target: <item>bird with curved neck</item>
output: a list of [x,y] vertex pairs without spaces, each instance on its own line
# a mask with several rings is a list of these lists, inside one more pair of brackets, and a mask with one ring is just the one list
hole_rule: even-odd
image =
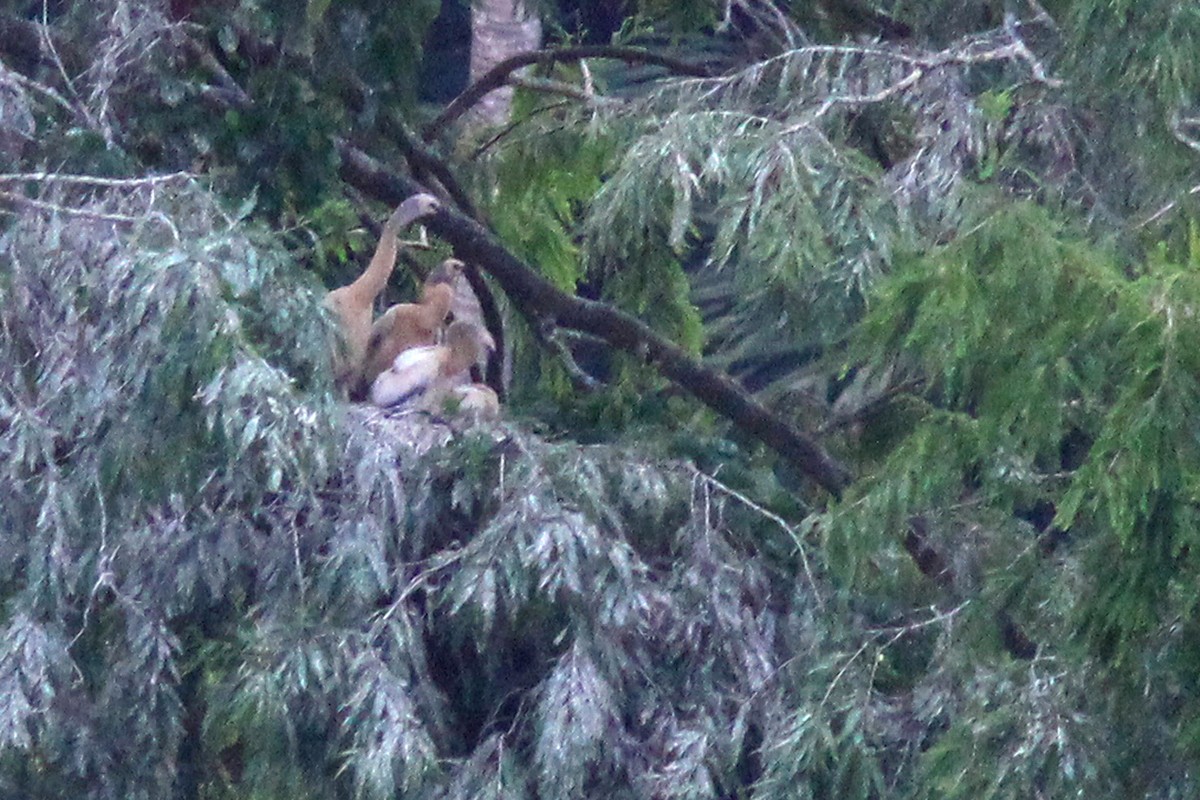
[[397,207],[385,224],[376,249],[366,269],[353,283],[328,292],[324,304],[335,314],[342,343],[334,358],[334,374],[337,385],[349,389],[357,383],[370,336],[374,301],[384,288],[394,269],[399,245],[398,233],[416,221],[434,214],[441,206],[433,196],[422,193],[408,198]]
[[411,348],[434,345],[451,309],[454,296],[454,282],[464,267],[463,262],[452,258],[446,260],[431,272],[424,283],[420,301],[416,303],[402,303],[391,306],[372,324],[363,360],[359,392],[363,394],[379,374],[388,369],[398,355]]
[[457,320],[448,327],[444,344],[410,348],[396,356],[390,368],[376,376],[370,390],[371,403],[386,408],[419,408],[434,410],[457,387],[470,383],[470,369],[482,356],[486,348],[494,348],[494,342],[486,330],[470,321]]

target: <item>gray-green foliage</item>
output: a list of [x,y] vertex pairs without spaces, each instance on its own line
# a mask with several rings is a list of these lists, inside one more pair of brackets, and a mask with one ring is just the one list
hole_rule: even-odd
[[[6,230],[0,245],[5,268],[0,291],[0,342],[6,371],[0,405],[4,480],[11,488],[2,506],[4,585],[9,618],[3,663],[15,682],[6,720],[13,743],[85,784],[126,796],[156,796],[176,780],[171,765],[182,734],[182,713],[176,687],[181,672],[179,631],[168,620],[214,602],[232,589],[260,540],[246,502],[261,502],[263,492],[284,490],[298,503],[328,469],[329,455],[321,446],[328,413],[316,392],[325,368],[327,337],[311,291],[279,281],[283,261],[249,235],[237,234],[202,191],[176,185],[152,193],[148,185],[91,202],[66,191],[53,197],[79,210],[65,215],[27,212]],[[290,558],[261,571],[287,583],[294,570]],[[302,394],[296,377],[310,384]]]
[[[1037,208],[1017,205],[982,222],[952,244],[905,265],[880,295],[863,331],[863,355],[902,361],[926,377],[928,406],[910,415],[907,429],[846,506],[829,517],[829,551],[835,571],[868,591],[906,591],[916,578],[901,534],[916,516],[926,519],[947,568],[937,579],[975,606],[975,624],[994,613],[1001,629],[970,646],[978,654],[996,646],[1006,620],[1014,619],[1041,649],[1030,667],[1014,671],[946,649],[922,681],[969,680],[969,693],[930,694],[950,722],[949,731],[921,758],[927,796],[1022,797],[1032,791],[1089,796],[1115,779],[1130,792],[1182,797],[1196,742],[1181,718],[1166,710],[1174,703],[1192,708],[1195,666],[1178,657],[1195,600],[1191,559],[1197,453],[1188,433],[1198,406],[1194,350],[1197,286],[1194,248],[1181,264],[1160,254],[1132,275],[1116,266],[1110,253],[1085,245]],[[1147,758],[1148,747],[1122,752],[1116,736],[1172,743],[1173,757]],[[1057,512],[1036,529],[1015,517],[1039,505]],[[982,757],[988,767],[963,766]]]
[[[519,94],[516,121],[472,160],[477,195],[513,248],[562,288],[592,280],[612,300],[721,366],[781,379],[780,405],[840,452],[860,476],[842,501],[824,508],[781,467],[773,472],[731,444],[673,422],[732,487],[645,448],[549,442],[513,421],[477,429],[348,409],[328,397],[328,329],[315,292],[277,242],[188,182],[3,181],[6,196],[0,267],[0,557],[0,795],[17,797],[860,798],[1194,797],[1200,739],[1195,611],[1197,246],[1190,209],[1196,13],[1189,3],[1028,3],[1007,19],[1001,2],[889,4],[914,33],[907,41],[866,41],[827,12],[855,4],[733,1],[679,21],[679,4],[644,3],[640,35],[663,34],[719,74],[702,79],[612,67],[563,67],[551,76],[597,90],[578,108]],[[93,170],[135,165],[143,147],[175,168],[198,157],[236,185],[261,185],[271,211],[327,202],[332,133],[393,153],[374,101],[403,107],[424,19],[398,4],[310,2],[302,22],[290,3],[241,2],[234,17],[202,29],[229,73],[179,72],[161,3],[73,4],[51,24],[68,60],[98,54],[63,83],[52,58],[0,86],[36,112],[39,142],[27,141],[29,118],[16,113],[11,148],[57,164],[65,151]],[[234,91],[224,80],[241,81],[251,107],[217,116],[201,100]],[[813,509],[802,523],[775,515],[779,507]],[[394,24],[362,25],[384,6]]]
[[[800,748],[816,766],[787,785],[880,786],[883,766],[871,756],[874,722],[840,715],[863,690],[866,661],[838,654],[861,645],[830,632],[826,587],[812,583],[806,559],[769,560],[752,552],[753,529],[778,533],[778,521],[684,464],[650,460],[631,450],[546,443],[512,425],[456,432],[443,424],[338,406],[327,396],[329,331],[313,290],[287,275],[288,258],[244,221],[228,218],[197,186],[170,184],[155,191],[114,189],[88,198],[68,189],[45,196],[74,212],[23,211],[0,242],[5,269],[0,308],[4,368],[0,468],[12,491],[2,506],[5,621],[0,646],[0,786],[15,796],[163,797],[182,790],[186,796],[429,797],[716,797],[735,788],[759,747]],[[815,698],[808,676],[837,672],[822,698]],[[786,788],[764,781],[761,797],[782,796]]]
[[[572,186],[580,169],[593,169],[595,149],[605,152],[601,182],[574,226],[583,240],[579,270],[635,289],[611,294],[618,303],[655,322],[675,318],[677,261],[686,266],[694,300],[707,316],[703,340],[686,324],[661,327],[693,347],[703,341],[713,363],[747,375],[754,387],[774,381],[813,398],[822,390],[813,386],[829,376],[829,363],[813,364],[824,353],[837,351],[862,314],[877,281],[891,269],[895,255],[920,241],[951,236],[981,201],[974,179],[981,173],[1019,189],[1034,170],[1047,182],[1044,151],[1060,144],[1061,85],[1013,28],[971,31],[942,47],[855,41],[814,42],[797,29],[757,58],[731,54],[718,37],[681,54],[693,61],[728,67],[712,78],[668,77],[625,86],[620,73],[601,72],[597,81],[605,100],[548,116],[541,108],[492,150],[497,161],[523,164],[537,190],[562,167],[554,143],[574,132],[590,160],[571,163]],[[1020,121],[1008,124],[1014,86],[1021,87]],[[769,380],[753,377],[755,368],[777,364]]]

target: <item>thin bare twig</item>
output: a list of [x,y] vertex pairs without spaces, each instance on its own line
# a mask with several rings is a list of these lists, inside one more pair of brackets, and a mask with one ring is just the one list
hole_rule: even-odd
[[35,172],[31,173],[0,173],[0,183],[28,182],[47,183],[61,183],[111,188],[128,188],[159,184],[182,180],[196,179],[197,175],[187,172],[180,172],[136,178],[109,178],[97,176],[48,172]]
[[14,70],[4,70],[4,79],[11,79],[27,90],[43,95],[62,108],[69,114],[75,114],[76,110],[69,101],[54,89],[31,79]]
[[896,627],[879,629],[853,654],[846,661],[830,683],[819,705],[824,705],[830,697],[834,689],[853,663],[875,642],[885,633],[892,632],[893,634],[879,649],[885,650],[905,635],[924,628],[950,620],[970,604],[972,600],[966,600],[948,611],[937,613],[927,620]]
[[699,77],[711,76],[711,72],[706,66],[686,61],[641,48],[604,45],[582,45],[555,49],[547,49],[520,53],[502,61],[482,76],[453,100],[422,132],[422,139],[429,141],[448,125],[455,121],[492,91],[510,83],[512,74],[532,64],[546,64],[565,61],[576,61],[587,58],[601,58],[661,66],[674,73]]
[[[67,71],[50,34],[48,0],[43,0],[42,7],[42,18],[38,30],[41,37],[44,50],[48,53],[60,74],[66,87],[74,97],[78,99],[79,95],[72,80]],[[86,107],[81,103],[74,104],[67,101],[66,107],[83,118],[91,128],[97,129],[98,125],[91,117]]]
[[688,467],[695,477],[737,501],[782,528],[793,541],[799,554],[804,571],[812,589],[818,608],[824,609],[825,605],[806,554],[803,539],[797,529],[780,516],[760,505],[748,497],[689,463]]
[[603,382],[595,378],[580,367],[573,354],[563,340],[564,335],[561,329],[553,327],[547,332],[535,330],[535,334],[546,347],[557,354],[575,390],[587,394],[593,393],[604,386]]
[[521,127],[535,117],[552,112],[570,105],[568,101],[562,100],[555,102],[549,103],[533,110],[522,119],[511,122],[500,129],[493,135],[479,145],[471,154],[468,160],[473,161],[481,157],[489,150],[505,139],[516,130]]
[[[1178,204],[1179,200],[1172,200],[1159,209],[1144,220],[1136,225],[1135,228],[1140,228],[1145,227],[1155,222],[1175,208]],[[1191,187],[1187,192],[1187,196],[1200,194],[1200,184]]]
[[[19,193],[0,190],[0,199],[10,201],[16,204],[52,213],[81,218],[135,224],[144,223],[151,218],[167,226],[176,240],[181,238],[178,230],[167,216],[159,212],[138,216],[66,206],[60,204],[34,199]],[[14,213],[1,208],[0,213]]]
[[566,96],[580,101],[590,105],[622,105],[624,101],[595,94],[586,88],[581,88],[567,82],[515,76],[508,81],[511,85],[539,93]]
[[1044,67],[1036,56],[1029,48],[1021,37],[1018,30],[1019,23],[1015,15],[1010,12],[1005,15],[1004,26],[1017,56],[1028,64],[1031,72],[1036,80],[1051,87],[1057,88],[1063,86],[1063,80],[1049,77]]

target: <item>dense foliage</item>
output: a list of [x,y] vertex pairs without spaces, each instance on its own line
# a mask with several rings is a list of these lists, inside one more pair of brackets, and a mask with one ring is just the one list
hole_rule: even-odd
[[[1192,420],[1200,406],[1200,228],[1195,220],[1199,13],[1191,3],[815,1],[541,3],[537,8],[554,46],[616,42],[618,57],[543,58],[516,74],[511,124],[495,129],[447,115],[447,59],[470,41],[463,3],[263,0],[11,1],[0,5],[0,468],[7,486],[0,508],[0,795],[27,798],[920,798],[1195,797],[1200,760],[1197,545],[1200,451]],[[512,380],[505,417],[496,423],[386,414],[335,399],[328,364],[332,335],[320,292],[358,271],[387,199],[342,169],[350,147],[425,185],[496,232],[506,249],[559,288],[625,310],[752,391],[770,411],[820,440],[855,476],[840,497],[819,490],[801,465],[684,395],[638,353],[608,348],[491,287],[508,326]],[[396,271],[394,295],[458,244],[438,241]]]

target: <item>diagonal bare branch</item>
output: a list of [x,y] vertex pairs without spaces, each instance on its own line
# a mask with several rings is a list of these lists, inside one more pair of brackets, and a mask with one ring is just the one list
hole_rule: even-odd
[[[617,349],[636,355],[743,431],[789,461],[836,498],[852,483],[852,473],[816,441],[761,404],[726,375],[709,368],[685,350],[662,337],[638,319],[605,304],[580,298],[561,291],[505,248],[491,233],[477,222],[445,206],[426,221],[427,228],[452,245],[457,256],[482,268],[496,280],[520,313],[534,324],[550,324],[595,335]],[[389,171],[365,153],[343,141],[338,143],[342,178],[366,194],[392,205],[423,189],[419,184]]]
[[712,73],[707,67],[640,48],[602,45],[587,45],[554,49],[546,49],[517,54],[499,63],[453,100],[435,119],[425,126],[421,136],[427,141],[433,139],[437,133],[460,117],[490,92],[509,83],[514,72],[531,65],[596,58],[620,60],[632,63],[642,63],[665,67],[673,73],[698,77],[709,77]]

